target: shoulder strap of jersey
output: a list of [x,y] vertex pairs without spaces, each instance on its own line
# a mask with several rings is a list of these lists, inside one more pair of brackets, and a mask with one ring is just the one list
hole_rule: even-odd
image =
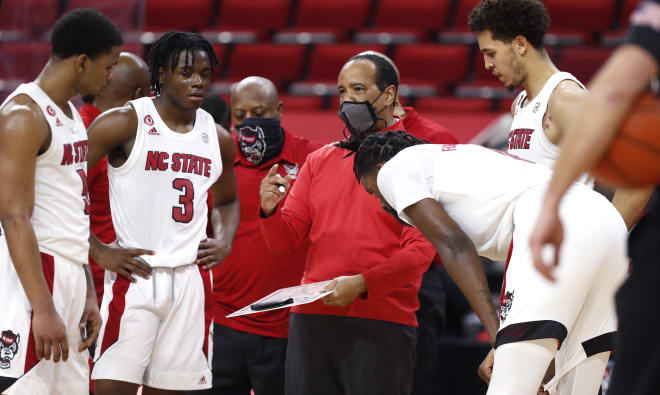
[[565,80],[571,80],[576,82],[584,89],[586,89],[582,83],[573,75],[567,72],[559,72],[552,75],[548,80],[540,92],[534,100],[534,106],[538,106],[537,111],[534,111],[534,117],[542,119],[546,112],[549,100],[559,83]]

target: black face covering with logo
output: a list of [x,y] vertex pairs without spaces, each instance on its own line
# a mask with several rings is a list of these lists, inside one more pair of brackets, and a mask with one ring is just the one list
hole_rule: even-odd
[[236,132],[238,137],[239,147],[243,156],[251,163],[257,165],[263,164],[275,158],[281,152],[284,142],[284,133],[281,127],[280,120],[275,118],[247,118],[239,125],[235,127]]

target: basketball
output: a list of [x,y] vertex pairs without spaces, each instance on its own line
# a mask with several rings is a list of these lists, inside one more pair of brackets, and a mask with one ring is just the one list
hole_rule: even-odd
[[617,187],[643,187],[660,183],[660,99],[647,92],[640,99],[623,123],[621,128],[604,157],[596,165],[591,172],[597,181]]

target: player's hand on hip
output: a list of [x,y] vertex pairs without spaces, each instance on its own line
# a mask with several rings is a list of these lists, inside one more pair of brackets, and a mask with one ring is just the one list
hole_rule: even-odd
[[231,245],[220,239],[209,238],[200,242],[197,253],[197,259],[195,263],[202,266],[202,269],[209,270],[218,265],[231,253]]
[[95,294],[91,294],[87,296],[82,317],[79,326],[81,333],[81,343],[78,347],[78,352],[81,352],[93,345],[96,341],[100,331],[102,320],[98,306],[98,302]]
[[354,301],[358,296],[366,291],[366,283],[362,274],[351,276],[342,276],[334,279],[324,287],[323,292],[332,290],[334,292],[322,298],[324,305],[333,306],[343,307]]
[[68,360],[69,348],[66,328],[57,311],[53,307],[43,311],[33,310],[32,329],[35,341],[35,351],[37,359],[41,360],[43,358],[50,360],[52,355],[53,362],[64,361]]
[[278,164],[272,166],[267,174],[261,182],[260,189],[261,210],[266,217],[271,215],[275,210],[278,204],[291,187],[290,183],[291,177],[289,176],[284,177],[284,178],[277,174]]
[[480,365],[478,369],[478,373],[479,377],[487,383],[491,380],[494,362],[494,349],[491,349],[485,358]]
[[534,265],[541,275],[551,281],[556,281],[553,274],[555,267],[559,264],[560,249],[563,239],[563,228],[556,208],[550,207],[544,204],[538,216],[537,220],[530,237],[530,246]]
[[97,263],[105,269],[116,273],[124,277],[131,282],[135,283],[138,280],[132,275],[137,275],[143,278],[148,279],[153,269],[139,256],[142,255],[154,255],[153,251],[136,248],[122,248],[118,246],[112,246],[108,245],[100,249],[98,255]]

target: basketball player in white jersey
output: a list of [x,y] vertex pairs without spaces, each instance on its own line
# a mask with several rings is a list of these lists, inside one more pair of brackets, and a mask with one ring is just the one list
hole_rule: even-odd
[[[525,89],[515,98],[511,108],[513,119],[509,135],[508,152],[524,159],[552,168],[558,158],[560,148],[572,121],[578,117],[589,116],[575,111],[587,92],[583,84],[569,73],[558,70],[543,47],[543,40],[550,22],[547,11],[540,0],[484,0],[471,12],[468,23],[471,31],[476,32],[480,49],[484,56],[484,66],[511,91],[520,86]],[[651,194],[652,187],[640,190],[617,189],[613,203],[624,219],[628,228],[634,224]],[[593,178],[584,173],[577,181],[593,185]]]
[[[170,394],[175,392],[210,388],[212,383],[211,366],[212,335],[211,329],[211,267],[218,265],[229,253],[238,224],[239,211],[234,170],[234,144],[228,132],[214,122],[210,114],[199,108],[211,82],[213,70],[219,63],[210,43],[197,34],[169,31],[152,45],[148,60],[151,71],[151,86],[156,96],[138,99],[100,115],[88,129],[90,143],[89,166],[107,154],[111,210],[119,248],[136,247],[152,251],[138,259],[147,264],[149,274],[132,281],[121,275],[106,270],[105,287],[101,311],[104,321],[98,340],[92,377],[97,395],[135,394],[138,385],[144,385],[143,394]],[[220,219],[215,229],[216,239],[206,239],[208,189],[212,191],[214,204]],[[95,240],[91,244],[92,257],[104,259],[103,252],[118,247],[108,247]]]
[[[515,98],[511,108],[513,119],[509,135],[508,152],[519,157],[553,169],[559,155],[560,147],[573,120],[588,115],[575,112],[588,91],[571,73],[558,71],[542,45],[550,21],[547,11],[540,0],[483,0],[471,12],[468,23],[471,31],[476,32],[480,49],[483,54],[485,67],[511,91],[520,86],[525,89]],[[634,224],[651,194],[652,187],[640,190],[619,189],[615,192],[613,203],[622,216],[628,228]],[[584,173],[577,181],[593,187],[593,178]],[[490,353],[481,369],[493,363]],[[514,272],[517,267],[510,267]]]
[[[495,362],[488,395],[535,394],[553,357],[557,359],[557,379],[572,383],[559,391],[563,395],[597,395],[610,352],[608,338],[617,328],[613,296],[627,270],[625,224],[615,209],[606,199],[584,184],[575,184],[562,203],[560,214],[564,223],[564,243],[559,256],[560,261],[580,262],[580,265],[559,265],[556,284],[549,282],[536,271],[532,262],[528,239],[551,175],[551,169],[497,151],[474,145],[426,145],[402,131],[371,135],[362,143],[355,156],[354,169],[356,176],[368,192],[379,198],[384,209],[409,224],[418,227],[436,248],[444,264],[458,269],[449,273],[454,277],[461,276],[463,262],[478,260],[478,254],[493,260],[507,260],[507,266],[516,266],[517,270],[508,275],[502,289],[503,302],[499,310],[500,326],[495,342]],[[587,364],[586,368],[576,375],[577,366]]]
[[98,94],[109,81],[122,44],[121,34],[110,21],[98,12],[86,9],[78,9],[64,15],[55,23],[51,36],[51,57],[35,81],[21,85],[7,98],[0,109],[0,173],[3,183],[0,193],[0,219],[2,226],[0,240],[0,297],[3,307],[0,317],[0,394],[88,394],[88,348],[96,339],[101,323],[97,305],[92,298],[92,282],[87,261],[89,222],[89,199],[86,182],[87,160],[87,135],[81,118],[69,99],[78,93]]

